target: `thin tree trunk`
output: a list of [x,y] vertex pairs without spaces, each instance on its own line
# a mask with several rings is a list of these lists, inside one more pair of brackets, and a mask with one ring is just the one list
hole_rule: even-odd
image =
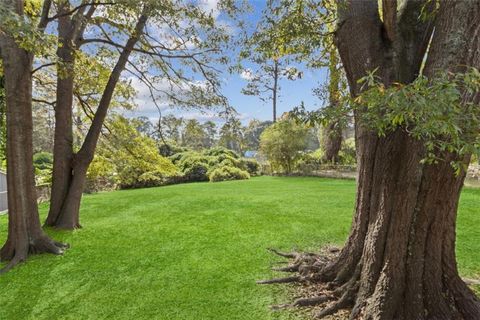
[[79,210],[87,172],[89,166],[93,158],[96,147],[113,95],[116,86],[119,80],[121,74],[125,67],[129,57],[140,37],[143,32],[147,19],[147,15],[141,15],[137,23],[134,31],[124,47],[116,64],[111,73],[108,81],[101,98],[90,127],[82,146],[78,153],[73,155],[73,159],[71,162],[71,168],[72,176],[66,189],[58,191],[61,195],[55,195],[56,199],[61,199],[61,208],[59,212],[50,211],[46,224],[62,229],[71,230],[80,227],[79,216]]
[[273,103],[272,101],[273,113],[273,122],[275,123],[277,119],[277,103],[278,87],[279,69],[278,64],[278,60],[274,59],[274,83],[272,93],[272,97]]
[[340,153],[343,138],[342,133],[342,128],[339,121],[332,121],[322,128],[323,132],[323,143],[322,141],[324,152],[323,161],[335,164],[339,162],[339,151]]
[[[324,152],[324,161],[331,163],[338,163],[339,159],[339,153],[343,139],[342,134],[342,123],[340,119],[333,119],[323,127],[323,141],[322,141]],[[332,47],[329,51],[329,83],[328,87],[329,99],[329,104],[328,108],[334,109],[339,107],[340,99],[340,70],[338,70],[339,57],[335,47]]]
[[68,187],[71,181],[73,173],[71,165],[73,158],[73,134],[72,117],[74,86],[74,68],[75,64],[74,45],[72,37],[74,33],[71,17],[67,14],[69,7],[67,2],[60,2],[58,11],[60,15],[65,14],[58,19],[58,44],[57,55],[58,59],[57,68],[57,82],[55,116],[54,153],[52,180],[52,187],[49,213],[45,224],[50,226],[54,225],[60,214],[64,199],[68,191]]
[[[32,87],[32,72],[33,54],[19,47],[13,38],[4,33],[0,33],[0,45],[2,56],[5,79],[7,136],[7,159],[8,165],[7,176],[9,216],[7,241],[0,251],[0,260],[11,262],[0,272],[5,272],[17,264],[26,260],[27,256],[34,253],[47,253],[62,254],[66,246],[50,239],[41,229],[36,196],[33,162],[33,152]],[[8,1],[6,5],[18,14],[23,16],[23,1]]]

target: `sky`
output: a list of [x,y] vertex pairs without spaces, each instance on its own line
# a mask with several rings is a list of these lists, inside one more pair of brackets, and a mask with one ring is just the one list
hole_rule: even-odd
[[[277,115],[279,116],[283,113],[288,111],[299,105],[303,101],[307,109],[314,109],[320,107],[320,101],[312,94],[312,89],[325,82],[327,74],[325,69],[310,70],[297,65],[303,72],[303,77],[294,81],[284,79],[280,81],[281,90],[279,100],[277,103]],[[241,93],[242,88],[248,83],[241,74],[231,74],[225,71],[222,75],[223,82],[221,90],[222,94],[228,98],[229,104],[235,108],[242,123],[247,124],[251,119],[266,120],[272,120],[272,110],[271,101],[262,102],[259,97],[253,96],[248,96]],[[149,98],[145,88],[143,88],[140,82],[132,79],[132,84],[138,93],[136,100],[137,108],[133,111],[126,112],[126,116],[133,117],[144,116],[149,118],[153,122],[158,121],[158,112],[152,101]],[[195,118],[202,122],[210,120],[220,123],[224,120],[215,112],[207,112],[199,110],[186,110],[166,105],[162,107],[162,115],[173,114],[177,117],[183,117],[189,119]],[[248,0],[253,10],[246,17],[248,25],[255,26],[261,17],[261,13],[265,6],[265,0]],[[199,0],[205,11],[213,10],[215,16],[218,21],[223,22],[224,17],[220,14],[216,14],[216,2],[219,0]]]

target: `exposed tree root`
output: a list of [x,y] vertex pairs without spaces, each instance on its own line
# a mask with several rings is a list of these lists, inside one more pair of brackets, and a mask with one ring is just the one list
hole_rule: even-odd
[[309,298],[300,298],[289,304],[285,304],[272,306],[272,310],[280,310],[289,308],[300,307],[310,307],[322,304],[329,301],[333,299],[333,296],[321,295]]
[[468,285],[480,285],[480,280],[476,279],[464,278],[461,279]]
[[[361,265],[358,265],[345,281],[340,281],[337,279],[329,281],[322,281],[322,270],[330,270],[332,262],[336,262],[339,257],[338,250],[325,249],[320,254],[304,253],[285,253],[272,249],[268,249],[276,254],[293,261],[288,266],[280,268],[273,268],[274,271],[297,273],[298,274],[287,277],[258,281],[257,284],[270,284],[299,283],[303,284],[301,287],[302,295],[307,297],[299,298],[290,303],[276,305],[271,308],[276,311],[300,307],[315,307],[314,312],[314,318],[319,319],[336,314],[340,312],[342,318],[358,319],[362,319],[364,313],[371,302],[367,300],[365,295],[360,292]],[[480,280],[468,279],[462,279],[468,285],[476,285],[480,284]],[[459,317],[459,319],[470,319],[467,317]],[[342,271],[339,268],[337,272]]]
[[303,279],[299,276],[291,276],[293,277],[277,278],[266,280],[262,280],[255,282],[258,284],[279,284],[284,283],[301,282],[302,280]]
[[69,248],[68,244],[58,242],[51,239],[46,236],[37,239],[31,242],[28,246],[29,247],[22,250],[14,247],[12,244],[7,242],[6,246],[2,250],[0,260],[3,261],[9,261],[7,265],[4,268],[0,269],[0,275],[7,272],[19,264],[26,261],[27,257],[34,254],[49,253],[57,255],[62,255]]
[[[279,272],[298,273],[298,275],[281,278],[275,278],[268,280],[257,281],[258,284],[271,284],[294,283],[307,283],[307,287],[311,284],[318,285],[318,275],[321,271],[336,255],[340,250],[336,248],[326,248],[321,254],[309,253],[301,253],[295,252],[289,253],[281,252],[275,249],[267,249],[277,255],[291,260],[291,263],[285,267],[275,268],[271,269]],[[325,283],[324,290],[319,294],[314,295],[310,297],[300,298],[290,303],[272,306],[272,310],[280,310],[299,307],[312,307],[325,304],[335,299],[330,305],[320,311],[316,316],[321,317],[333,314],[342,308],[352,307],[357,287],[353,281],[340,285],[334,282]]]
[[273,248],[268,248],[267,250],[272,252],[277,255],[282,257],[292,259],[296,259],[299,254],[294,252],[290,253],[284,253],[277,250]]
[[272,268],[273,271],[282,272],[287,272],[291,273],[298,272],[300,265],[301,264],[293,264],[295,265],[290,265],[286,267],[278,268]]
[[339,310],[344,309],[351,307],[352,303],[351,299],[347,297],[342,297],[341,299],[335,302],[316,314],[315,317],[316,318],[320,319],[333,314],[337,313]]
[[333,299],[333,296],[322,295],[310,298],[302,298],[295,300],[292,304],[292,306],[296,307],[300,307],[313,306],[321,304]]
[[0,275],[1,275],[8,272],[9,271],[17,265],[25,261],[27,257],[23,257],[17,256],[9,262],[4,268],[0,269]]

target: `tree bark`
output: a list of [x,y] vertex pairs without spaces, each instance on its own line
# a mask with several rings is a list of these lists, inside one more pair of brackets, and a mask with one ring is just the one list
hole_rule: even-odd
[[57,55],[58,59],[57,68],[57,83],[55,115],[54,156],[52,178],[52,187],[49,214],[45,223],[47,225],[53,225],[61,211],[62,204],[72,177],[72,170],[71,165],[73,157],[73,138],[72,115],[74,87],[74,67],[75,63],[73,41],[72,36],[73,32],[72,28],[73,26],[71,17],[65,13],[69,10],[66,2],[60,2],[58,10],[61,16],[58,20],[58,44]]
[[[341,308],[350,308],[350,319],[469,319],[480,319],[480,301],[461,279],[458,273],[455,256],[455,223],[459,198],[466,173],[455,175],[449,161],[460,160],[468,164],[469,156],[461,157],[452,153],[437,153],[443,160],[436,164],[422,165],[420,161],[425,153],[423,142],[413,139],[402,127],[382,138],[361,123],[361,109],[355,112],[358,177],[355,213],[349,238],[338,256],[315,272],[312,279],[328,283],[337,299],[317,315],[321,317],[334,313]],[[433,13],[433,2],[411,0],[406,2],[405,7],[398,13],[396,1],[384,1],[383,10],[384,22],[379,18],[377,0],[343,1],[339,7],[339,27],[336,33],[336,41],[353,97],[362,92],[357,80],[377,68],[377,75],[387,87],[394,82],[410,83],[417,77],[435,24],[435,29],[423,74],[432,79],[439,70],[458,72],[466,71],[466,66],[480,67],[480,1],[442,1],[436,19],[418,20],[421,10]],[[479,100],[478,92],[474,99]]]
[[275,123],[277,119],[277,103],[278,89],[279,69],[279,63],[277,59],[274,59],[274,71],[273,69],[274,75],[274,81],[272,93],[272,99],[273,123]]
[[[80,204],[84,187],[87,171],[90,164],[93,159],[96,147],[113,95],[116,86],[130,56],[144,29],[147,19],[146,15],[142,14],[138,20],[134,31],[128,40],[121,53],[117,62],[110,75],[109,79],[102,95],[91,125],[81,148],[78,153],[74,154],[67,168],[61,167],[62,171],[54,174],[59,174],[58,185],[52,189],[52,204],[56,205],[50,211],[45,224],[51,226],[61,229],[71,230],[80,227],[79,214]],[[62,114],[62,118],[68,117],[70,122],[69,127],[62,126],[59,130],[59,138],[61,138],[63,133],[68,134],[71,130],[71,100],[67,100],[65,105],[65,109],[70,103],[70,110]],[[65,147],[70,151],[72,141],[68,141],[59,147],[60,152]],[[71,84],[68,78],[59,81],[63,83],[64,80],[69,83],[65,86],[70,94]],[[67,159],[61,156],[63,166],[67,164]]]
[[[338,163],[339,159],[339,153],[343,139],[342,134],[342,127],[341,120],[337,118],[329,121],[323,128],[323,144],[324,154],[323,161],[330,163]],[[340,70],[338,70],[339,57],[336,48],[332,45],[329,51],[329,79],[328,92],[329,106],[327,107],[333,109],[338,108],[340,101]]]
[[[340,283],[351,281],[358,283],[350,298],[352,309],[351,318],[380,319],[472,319],[480,317],[480,302],[459,278],[455,257],[455,224],[458,202],[465,175],[456,176],[449,162],[459,157],[454,154],[438,154],[445,160],[437,164],[423,166],[420,162],[424,155],[424,148],[422,143],[411,138],[405,130],[399,129],[383,138],[363,127],[357,113],[356,137],[358,148],[359,177],[356,209],[351,235],[338,260],[330,266],[330,279]],[[391,6],[392,12],[385,13],[387,6],[383,6],[385,19],[383,23],[379,20],[375,1],[367,2],[351,2],[346,9],[340,9],[341,25],[337,33],[338,46],[354,96],[361,92],[356,81],[377,67],[383,83],[388,86],[394,81],[409,83],[415,79],[419,71],[432,29],[429,22],[414,21],[412,17],[417,16],[423,5],[421,1],[409,1],[401,16],[397,18],[396,5]],[[479,67],[480,49],[479,32],[480,6],[480,1],[442,1],[424,73],[428,77],[434,77],[438,70],[462,71],[459,65]],[[358,39],[359,32],[365,31],[368,39]],[[367,48],[362,52],[357,52],[359,44]]]
[[[57,55],[58,59],[57,68],[57,83],[55,115],[54,158],[52,180],[52,187],[49,213],[45,224],[49,226],[55,226],[58,219],[61,214],[63,204],[73,177],[73,170],[72,165],[74,153],[73,148],[73,127],[72,118],[73,106],[74,82],[75,52],[78,48],[80,40],[83,36],[86,25],[94,13],[96,6],[92,5],[85,15],[86,6],[79,9],[73,16],[67,13],[71,10],[69,1],[61,1],[58,6],[58,44]],[[73,228],[80,228],[79,220]]]
[[[7,137],[7,158],[8,166],[7,175],[8,197],[9,210],[8,235],[6,242],[0,251],[0,260],[10,262],[0,273],[5,272],[17,264],[26,260],[29,254],[38,253],[47,253],[62,254],[66,246],[50,239],[41,229],[36,196],[33,162],[33,152],[32,87],[32,72],[33,54],[19,47],[15,40],[12,36],[2,32],[0,36],[0,45],[3,62],[5,81]],[[7,7],[21,16],[23,15],[23,1],[6,1]]]
[[342,133],[342,128],[339,121],[330,121],[327,125],[323,127],[323,146],[324,152],[323,161],[328,163],[337,164],[339,161],[339,151],[340,153],[343,138]]

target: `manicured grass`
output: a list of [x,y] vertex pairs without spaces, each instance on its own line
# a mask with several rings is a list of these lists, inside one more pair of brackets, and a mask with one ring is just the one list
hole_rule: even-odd
[[[247,181],[188,184],[158,188],[121,191],[85,196],[82,206],[81,218],[84,228],[72,233],[48,231],[56,239],[68,242],[73,247],[62,257],[46,255],[32,257],[27,263],[0,277],[0,319],[196,319],[287,319],[295,316],[286,312],[272,313],[267,306],[286,300],[284,287],[255,285],[255,280],[271,277],[273,273],[269,269],[278,259],[266,251],[267,246],[287,250],[295,248],[313,250],[327,243],[342,244],[348,233],[353,209],[355,186],[354,181],[308,178],[259,177]],[[458,259],[462,273],[472,277],[480,275],[480,214],[479,209],[480,189],[467,189],[463,192],[458,225]],[[0,242],[5,240],[7,219],[4,215],[0,219]]]

